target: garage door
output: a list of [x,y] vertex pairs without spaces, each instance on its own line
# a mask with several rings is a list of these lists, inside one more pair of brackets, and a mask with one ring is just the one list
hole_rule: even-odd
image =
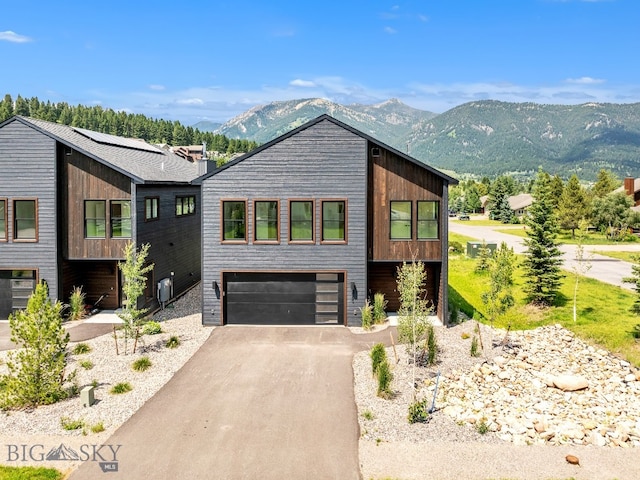
[[344,273],[272,273],[256,272],[250,273],[224,273],[224,310],[225,324],[292,325],[343,324],[344,316]]

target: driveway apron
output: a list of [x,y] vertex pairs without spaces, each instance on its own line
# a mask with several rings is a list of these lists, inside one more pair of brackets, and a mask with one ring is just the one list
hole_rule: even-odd
[[229,479],[359,479],[358,448],[359,429],[353,390],[352,355],[358,348],[349,329],[337,327],[226,327],[215,329],[210,338],[173,378],[105,443],[122,446],[117,454],[118,472],[102,473],[98,462],[88,461],[72,474],[71,480],[106,478],[146,479],[150,478]]

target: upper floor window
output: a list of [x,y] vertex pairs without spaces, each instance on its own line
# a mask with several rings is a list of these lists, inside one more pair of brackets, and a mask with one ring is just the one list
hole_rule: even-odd
[[7,199],[0,199],[0,242],[7,241]]
[[419,240],[428,239],[439,239],[439,224],[438,220],[439,202],[435,201],[418,201],[417,206],[417,237]]
[[322,241],[331,242],[342,242],[346,241],[346,202],[342,200],[337,201],[332,200],[330,201],[322,201]]
[[291,200],[289,206],[289,239],[293,242],[314,242],[314,202],[311,200]]
[[85,238],[106,238],[106,201],[102,200],[86,200],[84,203],[84,214],[85,218],[84,222],[85,232]]
[[13,205],[14,223],[13,238],[17,241],[37,241],[37,202],[35,199],[14,200]]
[[278,201],[254,201],[254,220],[255,224],[254,229],[255,242],[276,242],[279,240],[278,229],[279,231],[278,214],[279,205]]
[[195,213],[195,196],[177,196],[176,199],[176,216],[191,215]]
[[390,238],[393,240],[410,240],[412,237],[412,201],[390,201]]
[[223,228],[222,237],[223,241],[246,241],[246,202],[241,200],[236,200],[232,201],[223,201],[222,211],[223,209]]
[[159,215],[159,197],[145,197],[145,221],[149,221],[158,219]]
[[131,204],[129,200],[111,200],[110,206],[111,238],[131,238],[132,234]]

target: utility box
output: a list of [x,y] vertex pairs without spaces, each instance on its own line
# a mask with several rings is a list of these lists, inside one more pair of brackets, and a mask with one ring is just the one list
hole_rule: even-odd
[[85,386],[80,393],[80,397],[83,407],[91,407],[95,403],[94,388],[93,386]]
[[170,300],[171,296],[171,290],[172,282],[170,278],[164,278],[159,281],[157,285],[157,297],[160,304],[164,306],[165,303]]
[[496,252],[497,244],[495,243],[483,242],[475,241],[468,241],[467,244],[467,250],[466,255],[470,258],[474,258],[478,257],[480,248],[482,248],[483,244],[484,243],[486,247],[491,251],[491,255]]

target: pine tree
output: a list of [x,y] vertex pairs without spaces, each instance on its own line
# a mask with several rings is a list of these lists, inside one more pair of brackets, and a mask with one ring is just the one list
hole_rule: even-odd
[[597,180],[592,189],[593,195],[598,198],[602,198],[613,191],[619,186],[619,182],[611,171],[604,169],[600,169],[597,175]]
[[561,227],[572,231],[572,237],[575,237],[575,231],[583,220],[589,215],[589,205],[586,193],[584,189],[580,184],[576,174],[572,175],[563,191],[558,204],[558,214]]
[[557,219],[550,198],[550,179],[540,170],[537,175],[534,187],[534,202],[529,209],[529,214],[525,220],[527,227],[526,249],[523,265],[525,272],[525,281],[524,290],[530,303],[542,306],[551,306],[555,300],[561,284],[561,274],[562,254],[556,241],[557,233]]

